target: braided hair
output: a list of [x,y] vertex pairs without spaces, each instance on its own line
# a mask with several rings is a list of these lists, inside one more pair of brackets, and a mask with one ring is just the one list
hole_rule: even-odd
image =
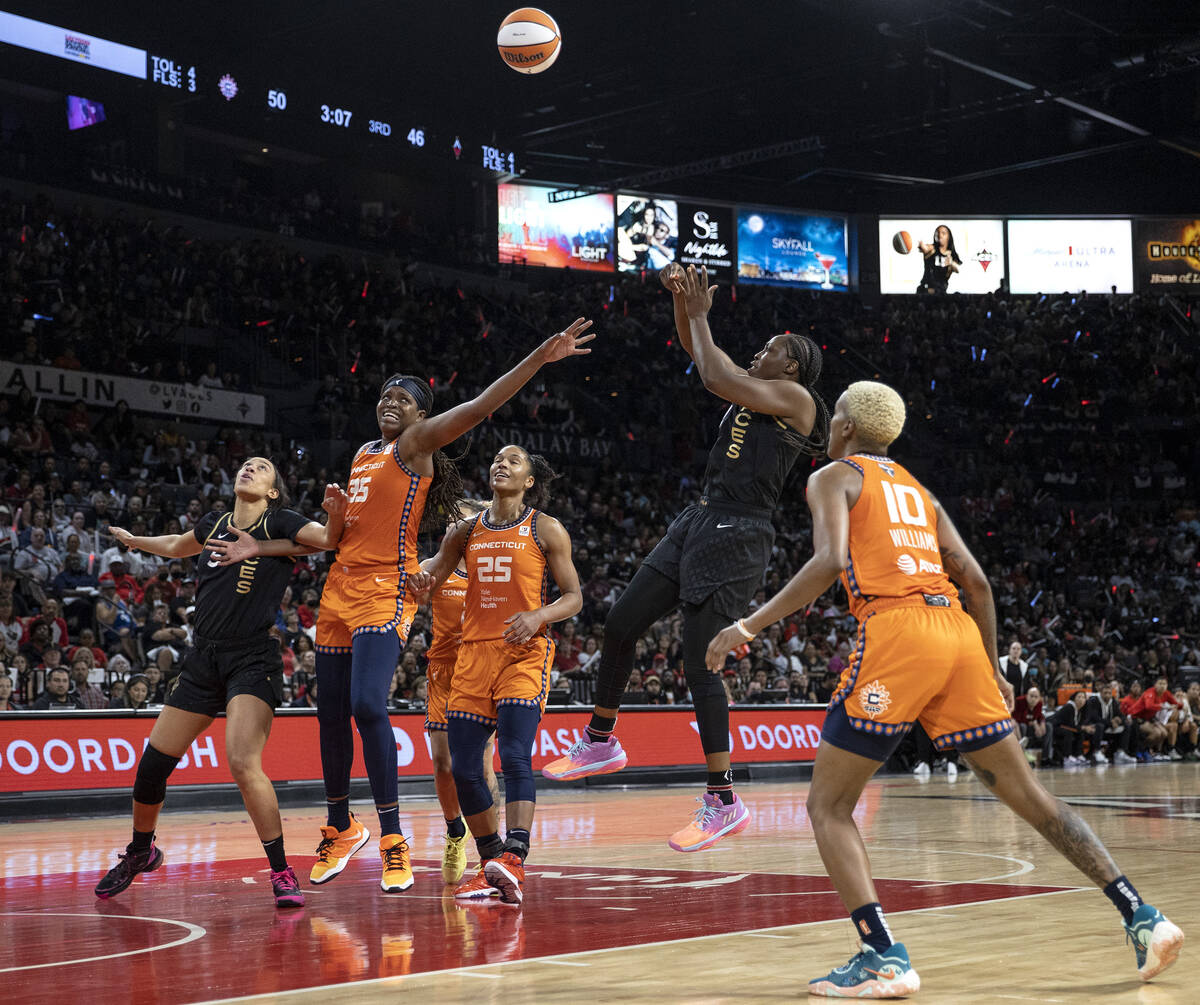
[[[461,476],[452,458],[440,449],[432,452],[431,458],[434,469],[434,475],[428,492],[420,529],[426,531],[439,530],[451,519],[457,519],[464,492]],[[381,396],[391,387],[400,387],[413,398],[418,408],[428,416],[432,412],[434,403],[433,394],[427,382],[413,375],[396,373],[386,379],[380,389]]]
[[820,348],[813,340],[803,335],[790,333],[783,336],[787,347],[787,356],[798,363],[796,379],[809,393],[813,399],[816,410],[813,426],[801,449],[805,454],[815,457],[823,457],[828,445],[831,416],[827,406],[815,388],[822,371],[823,359]]

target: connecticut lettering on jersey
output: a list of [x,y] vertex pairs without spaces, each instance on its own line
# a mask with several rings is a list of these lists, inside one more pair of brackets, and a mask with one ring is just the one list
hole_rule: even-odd
[[871,600],[881,597],[956,597],[956,591],[944,572],[937,536],[936,510],[928,493],[906,469],[892,460],[864,454],[855,454],[841,460],[863,474],[863,485],[859,498],[850,512],[849,543],[850,565],[841,575],[855,616]]
[[464,554],[468,583],[462,625],[462,641],[477,641],[501,638],[507,627],[505,623],[512,615],[541,607],[545,604],[547,564],[545,556],[536,538],[537,511],[529,508],[516,523],[502,527],[495,527],[488,523],[486,512],[479,516],[469,534]]
[[432,662],[453,661],[461,638],[463,613],[467,593],[468,579],[456,569],[447,578],[431,598],[431,623],[433,641],[426,654],[428,660]]

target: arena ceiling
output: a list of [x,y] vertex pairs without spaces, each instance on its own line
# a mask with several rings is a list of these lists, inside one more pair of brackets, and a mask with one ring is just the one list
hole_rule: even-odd
[[1054,4],[1016,0],[678,0],[657,4],[631,0],[541,0],[563,27],[564,53],[544,75],[522,76],[504,67],[495,51],[495,30],[513,0],[421,4],[394,0],[294,0],[289,4],[150,5],[111,2],[97,5],[40,0],[37,16],[103,13],[104,31],[144,41],[185,35],[200,46],[260,54],[349,82],[361,93],[387,92],[437,114],[487,127],[522,152],[527,176],[571,184],[600,185],[862,211],[1194,212],[1200,177],[1200,6],[1193,0],[1070,0]]

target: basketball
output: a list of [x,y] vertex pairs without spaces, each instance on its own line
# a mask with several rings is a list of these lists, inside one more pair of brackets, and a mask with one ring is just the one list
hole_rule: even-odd
[[557,24],[551,16],[537,8],[524,7],[513,11],[504,18],[500,25],[497,38],[497,44],[500,55],[507,65],[518,72],[528,74],[540,73],[549,68],[556,60],[561,50],[561,35]]
[[907,231],[902,230],[895,233],[892,240],[892,244],[895,251],[901,254],[907,254],[911,252],[913,246],[913,242],[911,236]]

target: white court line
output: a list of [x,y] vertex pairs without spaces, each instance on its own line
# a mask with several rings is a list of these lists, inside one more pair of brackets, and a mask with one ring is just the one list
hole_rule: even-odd
[[549,959],[542,959],[535,961],[548,965],[553,965],[573,967],[581,967],[586,968],[592,965],[588,963]]
[[[995,881],[1028,874],[1035,870],[1035,865],[1031,862],[1017,858],[993,853],[980,853],[951,850],[930,849],[925,847],[877,845],[871,843],[869,850],[916,852],[923,854],[935,854],[990,858],[1018,864],[1019,868],[1014,871],[993,876],[971,879],[961,879],[942,881],[933,881],[917,884],[916,888],[921,888],[962,883],[978,883]],[[874,879],[893,878],[875,875]],[[903,880],[909,877],[895,877]]]
[[778,935],[767,933],[750,932],[748,933],[741,933],[746,937],[750,937],[764,939],[774,939],[787,940],[794,937],[793,936],[783,935]]
[[[268,992],[254,995],[197,1002],[192,1005],[223,1005],[235,1002],[274,1001],[297,995],[323,991],[343,992],[349,987],[362,988],[372,985],[399,984],[413,979],[447,975],[473,974],[477,968],[449,967],[442,969],[389,977]],[[614,946],[562,954],[552,959],[559,960],[605,953],[694,943],[748,934],[742,930],[643,943],[630,946]],[[846,923],[844,916],[832,919],[775,926],[755,931],[770,932]],[[1091,886],[1063,889],[1004,898],[1003,902],[1083,892],[1095,892]],[[476,965],[478,968],[491,967],[504,967],[522,964],[548,962],[551,957],[531,957],[529,958]],[[955,909],[973,906],[995,905],[1003,901],[991,899],[946,906]],[[911,911],[888,911],[889,917],[919,912]],[[919,909],[921,913],[937,909]]]
[[5,912],[0,915],[10,917],[63,917],[110,920],[124,919],[172,925],[184,928],[188,934],[181,938],[165,944],[93,957],[67,960],[62,960],[39,964],[11,967],[0,969],[0,974],[27,970],[70,965],[107,960],[163,950],[186,944],[207,935],[207,931],[203,927],[186,922],[169,919],[116,915],[105,915],[89,913],[39,912]]
[[484,979],[502,979],[503,975],[497,974],[490,974],[474,971],[464,970],[460,972],[462,976],[473,977]]
[[[589,901],[593,902],[599,898],[592,897],[572,896],[556,896],[555,899],[565,901]],[[605,899],[628,899],[649,900],[654,898],[649,895],[616,895]]]
[[637,908],[627,907],[614,907],[610,906],[601,908],[605,910],[616,911],[635,911]]

